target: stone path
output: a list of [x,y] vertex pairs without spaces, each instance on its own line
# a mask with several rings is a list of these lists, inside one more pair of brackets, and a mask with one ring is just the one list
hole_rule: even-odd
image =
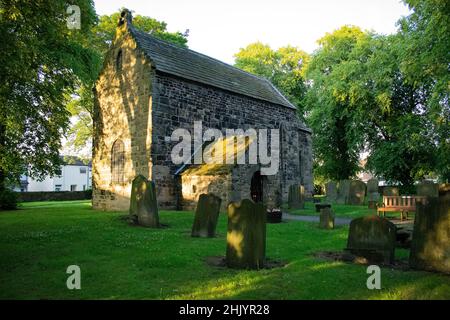
[[[308,222],[314,222],[319,223],[320,218],[317,216],[296,215],[289,214],[283,212],[283,214],[282,218],[285,220],[301,221]],[[352,219],[350,218],[342,218],[336,217],[335,220],[335,224],[338,225],[349,225]]]

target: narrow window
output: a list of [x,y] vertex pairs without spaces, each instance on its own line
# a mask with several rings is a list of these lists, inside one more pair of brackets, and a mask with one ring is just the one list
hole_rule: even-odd
[[124,182],[124,176],[125,158],[125,154],[124,143],[120,140],[116,140],[113,145],[112,148],[112,161],[111,165],[112,175],[112,183],[115,184],[123,184]]

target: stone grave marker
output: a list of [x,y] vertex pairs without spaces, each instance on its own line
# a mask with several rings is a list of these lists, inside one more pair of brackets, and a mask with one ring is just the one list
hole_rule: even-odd
[[290,186],[289,190],[288,199],[288,203],[289,209],[304,209],[304,186],[295,184]]
[[396,233],[396,227],[390,220],[373,215],[363,217],[351,220],[346,250],[357,256],[361,256],[373,263],[381,263],[390,264],[394,263],[395,255]]
[[156,188],[154,182],[147,179],[143,175],[139,175],[132,181],[129,213],[132,220],[142,226],[155,228],[160,227],[156,194]]
[[348,199],[347,204],[354,205],[363,205],[365,200],[366,188],[366,184],[363,182],[359,180],[354,180],[350,181],[350,187]]
[[434,197],[438,197],[439,195],[439,185],[430,181],[423,181],[417,185],[417,195],[419,196]]
[[380,198],[380,194],[378,190],[378,187],[379,183],[378,179],[370,179],[367,183],[367,195],[368,205],[370,209],[374,209],[376,208],[376,204],[379,202]]
[[413,232],[409,262],[410,266],[415,269],[450,273],[450,194],[448,193],[438,198],[434,197],[429,198],[425,203],[418,203],[417,206]]
[[264,267],[265,263],[266,235],[266,207],[261,203],[255,203],[251,200],[245,199],[240,202],[234,203],[233,202],[228,205],[228,219],[227,238],[226,261],[226,265],[231,268],[244,269],[259,269]]
[[337,201],[335,201],[339,204],[347,204],[348,202],[349,195],[350,189],[350,180],[341,180],[339,181],[338,190]]
[[400,195],[399,188],[397,187],[392,186],[388,186],[383,188],[383,196],[398,196]]
[[332,181],[330,181],[325,185],[327,202],[332,203],[336,202],[338,194],[337,193],[337,187],[336,182]]
[[221,199],[213,194],[201,194],[198,201],[196,209],[194,221],[192,229],[192,237],[215,237],[217,224],[220,210],[221,203]]
[[320,222],[319,227],[322,229],[334,229],[335,223],[335,216],[331,209],[327,207],[320,210]]

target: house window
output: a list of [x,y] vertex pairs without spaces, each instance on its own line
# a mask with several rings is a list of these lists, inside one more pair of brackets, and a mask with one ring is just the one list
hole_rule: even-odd
[[70,191],[76,191],[77,189],[77,185],[71,185],[70,187]]
[[117,72],[121,72],[122,71],[123,57],[122,50],[119,50],[119,51],[116,58],[116,70]]
[[125,158],[125,154],[124,143],[120,140],[116,140],[113,145],[112,150],[112,161],[111,165],[112,177],[112,183],[115,184],[123,184],[124,182],[124,176]]
[[57,192],[61,191],[62,187],[62,185],[55,185],[55,191]]
[[86,185],[83,185],[83,191],[87,190],[86,189]]
[[86,174],[86,172],[87,172],[85,167],[81,167],[80,170],[80,174]]

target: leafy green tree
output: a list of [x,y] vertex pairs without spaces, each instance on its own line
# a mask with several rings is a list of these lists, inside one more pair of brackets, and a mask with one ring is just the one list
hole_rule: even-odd
[[305,68],[309,61],[309,55],[305,52],[295,47],[289,46],[283,47],[275,51],[269,46],[258,42],[247,45],[249,46],[240,50],[235,56],[235,66],[248,72],[264,77],[270,81],[287,96],[288,99],[298,107],[299,115],[303,117],[304,107],[303,100],[306,90],[303,73]]
[[415,88],[428,87],[429,95],[425,103],[426,115],[431,120],[429,129],[436,134],[434,142],[437,147],[437,151],[434,155],[436,159],[435,172],[441,176],[441,180],[450,181],[450,126],[449,122],[450,116],[449,98],[450,78],[449,66],[450,60],[450,2],[446,0],[403,0],[414,12],[399,21],[400,29],[399,35],[402,44],[401,59],[401,69],[405,76],[405,81]]
[[67,25],[67,2],[60,0],[38,0],[34,1],[8,0],[0,0],[0,40],[2,47],[0,58],[0,191],[4,190],[6,181],[15,181],[27,168],[30,175],[38,178],[48,174],[55,174],[60,164],[59,152],[61,145],[61,138],[69,124],[69,114],[66,109],[67,102],[79,82],[92,77],[91,66],[96,63],[93,51],[85,45],[86,37],[97,20],[92,0],[73,0],[72,5],[78,5],[81,11],[81,29],[69,29]]
[[[68,105],[68,110],[71,114],[73,118],[73,122],[68,133],[68,146],[73,147],[76,151],[83,148],[92,140],[92,133],[93,119],[92,114],[94,97],[91,89],[100,71],[104,57],[113,40],[120,16],[120,12],[109,15],[104,15],[99,18],[99,23],[92,28],[89,38],[89,47],[96,53],[98,63],[92,66],[92,77],[82,82],[75,95]],[[168,32],[166,23],[152,18],[140,15],[136,15],[133,19],[133,26],[143,32],[150,33],[156,37],[165,40],[183,47],[187,47],[187,43],[188,31],[183,33],[179,32]]]
[[[345,26],[330,34],[326,35],[318,41],[320,47],[313,55],[306,71],[306,75],[309,86],[305,101],[307,112],[307,122],[313,131],[313,144],[315,157],[314,161],[315,175],[322,178],[336,180],[347,179],[355,175],[359,168],[359,153],[364,144],[364,136],[360,133],[364,131],[362,114],[353,108],[355,96],[351,94],[353,88],[347,88],[347,82],[344,76],[349,68],[354,64],[351,54],[354,49],[367,40],[371,36],[357,27]],[[341,95],[340,91],[349,92],[349,95]]]

